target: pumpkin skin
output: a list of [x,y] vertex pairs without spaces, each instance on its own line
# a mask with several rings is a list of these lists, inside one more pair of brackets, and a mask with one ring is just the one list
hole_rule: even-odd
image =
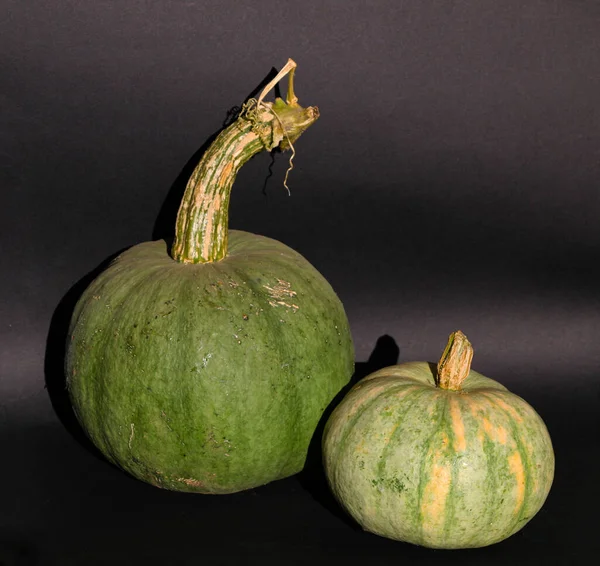
[[170,258],[164,241],[142,243],[123,253],[87,289],[77,305],[73,318],[67,362],[68,387],[76,414],[93,442],[109,460],[145,482],[168,489],[206,493],[229,493],[258,486],[299,472],[304,464],[308,446],[324,409],[349,379],[353,370],[353,348],[348,323],[341,303],[326,280],[301,255],[275,240],[239,231],[229,231],[229,252],[225,260],[209,264],[182,264]]
[[471,370],[463,383],[461,391],[444,390],[437,386],[435,364],[413,362],[385,368],[361,380],[334,410],[326,424],[323,440],[324,465],[329,484],[336,498],[351,516],[366,530],[385,537],[433,548],[460,548],[481,547],[501,541],[521,529],[541,508],[550,490],[554,473],[554,456],[550,437],[543,421],[530,405],[497,382]]
[[[177,217],[175,239],[169,250],[164,241],[142,243],[124,252],[90,285],[78,302],[72,318],[66,360],[67,385],[75,413],[91,440],[109,460],[143,481],[172,490],[221,494],[252,488],[297,473],[303,468],[309,444],[324,410],[353,374],[354,352],[348,323],[342,304],[328,283],[304,257],[276,240],[228,229],[229,195],[238,170],[254,155],[264,150],[287,149],[320,116],[317,107],[301,107],[293,90],[294,61],[290,60],[259,97],[244,104],[238,117],[215,138],[189,179]],[[274,103],[262,101],[267,92],[289,72],[287,103],[278,97]]]

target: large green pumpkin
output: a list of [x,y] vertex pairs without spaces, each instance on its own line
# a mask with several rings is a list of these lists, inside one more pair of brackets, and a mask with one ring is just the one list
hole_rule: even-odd
[[[352,375],[354,354],[348,322],[341,303],[326,280],[301,255],[275,240],[227,228],[227,207],[231,186],[238,170],[255,152],[290,145],[319,116],[316,107],[300,108],[293,93],[291,74],[287,103],[279,98],[273,103],[253,101],[233,124],[223,131],[207,151],[190,179],[178,214],[176,238],[171,251],[164,241],[144,242],[121,254],[86,290],[73,312],[66,364],[67,382],[74,409],[86,433],[109,460],[143,481],[168,489],[205,493],[229,493],[251,488],[297,473],[303,468],[310,441],[325,408]],[[291,61],[276,79],[293,67]]]
[[453,334],[438,366],[423,362],[407,363],[383,369],[361,380],[334,410],[326,425],[323,440],[324,464],[329,484],[338,501],[364,529],[382,536],[434,548],[464,548],[485,546],[502,540],[521,529],[541,508],[549,492],[554,474],[554,456],[550,437],[542,420],[530,405],[497,382],[470,370],[472,348],[464,335],[459,332]]

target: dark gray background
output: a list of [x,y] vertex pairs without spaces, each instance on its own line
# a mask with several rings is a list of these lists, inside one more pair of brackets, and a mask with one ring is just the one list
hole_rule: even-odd
[[[430,563],[577,563],[596,544],[597,464],[600,339],[600,190],[600,4],[593,1],[350,1],[298,2],[57,0],[39,3],[5,0],[0,30],[2,186],[0,280],[0,564],[194,564],[203,559],[215,564],[248,564],[247,555],[268,564],[304,564],[308,561],[393,563],[407,559]],[[315,463],[313,472],[248,493],[219,498],[172,495],[133,481],[92,455],[69,422],[57,388],[61,334],[83,277],[117,250],[168,232],[185,165],[226,119],[228,110],[243,101],[275,67],[283,65],[289,56],[298,61],[297,91],[302,105],[318,104],[322,118],[299,141],[288,196],[282,184],[288,157],[277,155],[270,179],[268,154],[250,161],[239,176],[232,194],[231,226],[277,238],[304,254],[329,280],[347,307],[361,373],[397,360],[436,360],[451,330],[462,329],[475,345],[474,367],[527,399],[545,419],[556,446],[556,483],[543,511],[522,532],[500,545],[472,552],[432,552],[381,539],[353,529],[327,497]]]

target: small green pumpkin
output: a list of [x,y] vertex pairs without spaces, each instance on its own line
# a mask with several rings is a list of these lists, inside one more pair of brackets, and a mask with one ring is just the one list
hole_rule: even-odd
[[473,350],[463,333],[452,334],[438,366],[423,362],[407,363],[382,369],[361,380],[334,410],[326,424],[323,440],[324,464],[329,484],[338,501],[365,530],[389,538],[434,548],[464,548],[485,546],[501,541],[521,529],[541,508],[550,490],[554,473],[554,455],[550,437],[544,423],[531,406],[497,382],[470,370]]
[[[295,65],[291,59],[258,99],[244,108],[237,120],[217,137],[191,176],[178,213],[175,243],[170,251],[164,241],[144,242],[122,253],[82,294],[72,317],[66,363],[67,383],[74,410],[88,436],[108,459],[137,478],[166,489],[205,493],[230,493],[258,486],[299,472],[304,466],[309,444],[325,407],[349,380],[353,371],[354,353],[348,322],[342,304],[326,280],[299,254],[276,240],[228,229],[228,206],[231,187],[239,168],[256,153],[276,147],[287,149],[319,117],[316,107],[301,108],[294,95],[292,78]],[[263,95],[290,71],[287,101],[262,102]]]

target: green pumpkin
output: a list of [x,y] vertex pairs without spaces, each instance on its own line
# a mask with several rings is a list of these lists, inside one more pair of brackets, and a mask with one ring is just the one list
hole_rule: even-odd
[[465,335],[454,332],[438,366],[423,362],[407,363],[383,369],[361,380],[334,410],[326,424],[323,440],[324,464],[329,484],[338,501],[365,530],[393,539],[433,548],[464,548],[485,546],[501,541],[521,529],[541,508],[550,490],[554,473],[554,456],[550,437],[542,420],[530,405],[497,382],[469,369],[473,351]]
[[[301,255],[275,240],[239,231],[227,231],[227,210],[230,190],[238,170],[250,157],[262,150],[289,146],[319,117],[316,107],[302,108],[294,97],[291,73],[287,103],[278,98],[274,103],[255,101],[212,144],[191,176],[178,214],[175,243],[170,251],[164,241],[145,242],[126,250],[85,290],[73,314],[66,362],[67,384],[74,409],[86,433],[108,459],[139,479],[166,489],[205,493],[229,493],[255,487],[299,472],[303,467],[310,442],[322,413],[352,375],[354,355],[348,322],[341,303],[323,276]],[[275,80],[291,68],[291,61]]]

